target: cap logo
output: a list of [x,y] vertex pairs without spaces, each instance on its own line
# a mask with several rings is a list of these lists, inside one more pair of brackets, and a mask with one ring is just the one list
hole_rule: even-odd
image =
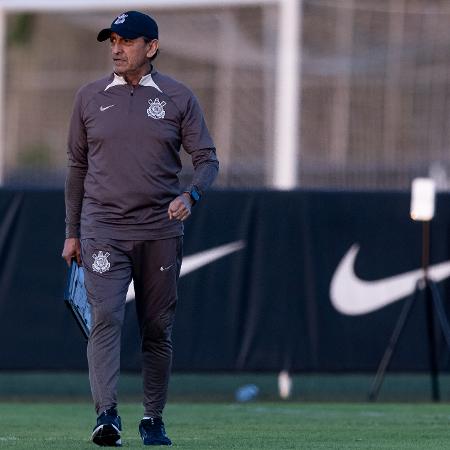
[[155,98],[154,102],[150,99],[149,101],[148,99],[149,106],[150,105],[147,111],[148,116],[154,119],[163,119],[165,116],[165,112],[164,107],[166,104],[165,100],[160,102],[159,98]]
[[120,15],[116,18],[114,24],[118,25],[124,23],[128,15],[124,13]]

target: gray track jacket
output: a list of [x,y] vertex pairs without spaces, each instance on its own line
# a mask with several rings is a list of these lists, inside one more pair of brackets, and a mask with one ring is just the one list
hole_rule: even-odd
[[211,185],[218,172],[218,162],[213,142],[210,136],[197,100],[191,91],[180,83],[153,70],[150,74],[143,77],[138,86],[132,87],[121,77],[115,74],[82,87],[76,95],[68,139],[68,162],[69,170],[66,182],[66,237],[99,238],[103,237],[124,240],[148,240],[168,238],[184,234],[182,222],[169,220],[167,212],[169,204],[180,192],[179,173],[181,169],[180,152],[181,145],[191,156],[194,168],[193,184],[202,192]]

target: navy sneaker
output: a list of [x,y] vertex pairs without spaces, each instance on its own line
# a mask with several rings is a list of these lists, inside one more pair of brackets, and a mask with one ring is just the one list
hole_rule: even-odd
[[164,445],[171,446],[172,442],[171,441],[166,434],[163,421],[159,418],[150,418],[141,420],[139,427],[139,431],[144,445]]
[[117,447],[121,446],[121,420],[115,407],[105,410],[105,411],[98,416],[96,426],[94,427],[91,439],[96,444],[100,446],[110,446]]

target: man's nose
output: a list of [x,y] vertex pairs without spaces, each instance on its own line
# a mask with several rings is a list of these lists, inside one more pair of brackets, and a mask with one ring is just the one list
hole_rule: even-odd
[[117,54],[121,53],[122,49],[122,47],[121,45],[117,43],[113,43],[112,45],[111,43],[111,50],[113,54]]

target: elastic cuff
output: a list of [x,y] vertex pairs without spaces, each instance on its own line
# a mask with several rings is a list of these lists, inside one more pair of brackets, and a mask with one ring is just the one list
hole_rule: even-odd
[[80,238],[80,227],[78,226],[68,226],[66,227],[66,231],[65,233],[66,239],[71,238]]

